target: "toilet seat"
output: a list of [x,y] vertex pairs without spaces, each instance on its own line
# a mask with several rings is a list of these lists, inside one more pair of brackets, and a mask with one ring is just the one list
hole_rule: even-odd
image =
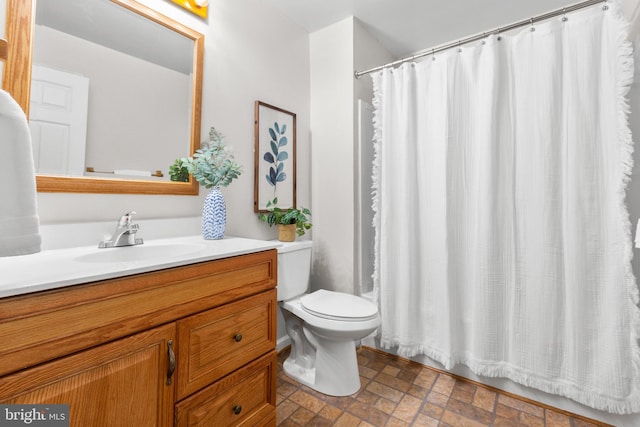
[[377,307],[371,302],[361,297],[349,294],[324,290],[319,290],[312,293],[304,295],[300,299],[302,309],[308,313],[326,319],[344,321],[364,321],[373,319],[377,317],[378,313]]

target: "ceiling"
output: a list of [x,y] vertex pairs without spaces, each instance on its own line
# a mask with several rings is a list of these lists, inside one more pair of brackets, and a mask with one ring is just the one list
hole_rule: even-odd
[[[193,59],[193,40],[111,2],[100,0],[62,0],[50,1],[38,1],[36,9],[36,24],[46,26],[68,34],[147,61],[188,75],[192,73]],[[39,43],[37,37],[34,43]]]
[[[493,30],[498,27],[568,6],[580,2],[575,0],[446,0],[442,1],[428,0],[264,0],[277,8],[311,33],[352,16],[359,19],[370,33],[397,58],[473,35]],[[635,3],[639,0],[623,0],[623,8],[625,3]]]

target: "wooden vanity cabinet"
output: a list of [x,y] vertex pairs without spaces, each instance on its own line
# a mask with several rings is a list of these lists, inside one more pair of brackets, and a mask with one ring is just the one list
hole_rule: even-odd
[[270,250],[255,253],[38,293],[0,299],[0,334],[5,345],[0,346],[0,403],[48,404],[69,403],[71,426],[177,426],[275,425],[276,337],[276,303],[277,251]]

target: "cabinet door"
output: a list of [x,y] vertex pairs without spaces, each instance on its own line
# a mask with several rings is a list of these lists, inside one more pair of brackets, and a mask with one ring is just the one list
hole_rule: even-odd
[[79,427],[118,426],[171,426],[173,422],[173,407],[174,381],[168,384],[168,373],[170,369],[170,348],[175,344],[175,324],[172,323],[19,372],[0,378],[0,402],[4,404],[70,404],[70,425]]

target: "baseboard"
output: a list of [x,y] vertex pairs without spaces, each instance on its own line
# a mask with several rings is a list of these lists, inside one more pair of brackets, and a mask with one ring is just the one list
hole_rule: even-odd
[[279,352],[291,344],[290,336],[286,335],[277,339],[276,348],[277,351]]

